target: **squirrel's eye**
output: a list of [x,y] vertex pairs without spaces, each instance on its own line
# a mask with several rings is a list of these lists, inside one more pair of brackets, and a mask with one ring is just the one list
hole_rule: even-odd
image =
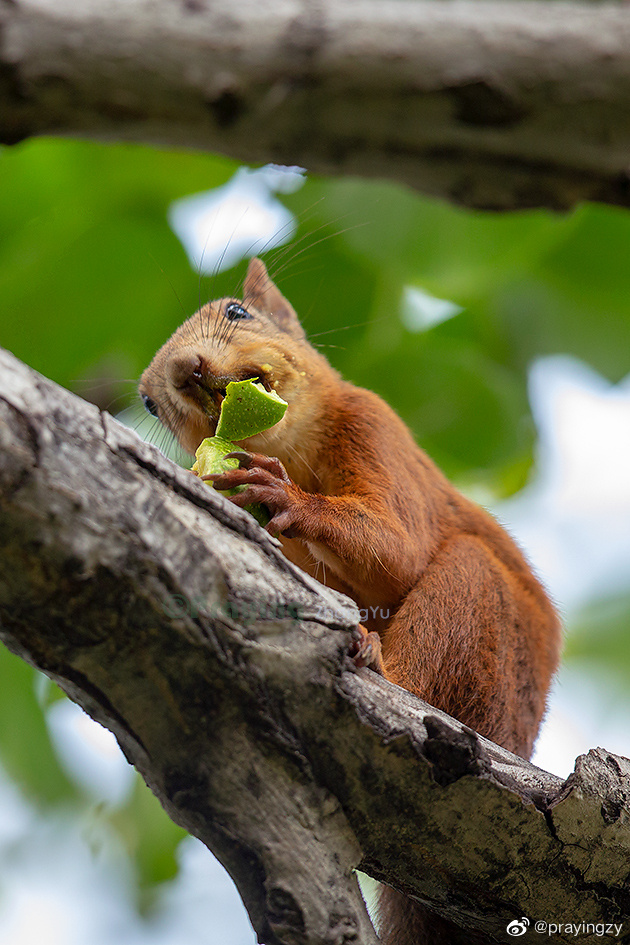
[[142,394],[141,396],[144,406],[148,413],[149,413],[155,417],[158,417],[158,407],[155,401],[151,399],[148,395]]
[[253,317],[244,307],[237,303],[231,303],[227,305],[224,315],[229,321],[241,319],[251,319]]

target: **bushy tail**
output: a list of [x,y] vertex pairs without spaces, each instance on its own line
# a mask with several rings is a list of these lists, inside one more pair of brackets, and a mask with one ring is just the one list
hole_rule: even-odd
[[481,933],[466,930],[446,920],[391,888],[383,885],[379,891],[377,913],[377,931],[384,945],[491,945],[492,941]]

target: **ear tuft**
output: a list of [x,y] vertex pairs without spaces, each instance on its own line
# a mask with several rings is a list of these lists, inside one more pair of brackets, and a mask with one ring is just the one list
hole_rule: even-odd
[[265,313],[272,319],[279,329],[299,339],[305,339],[305,334],[295,311],[270,278],[263,262],[258,258],[252,258],[249,263],[244,282],[243,295],[243,301],[246,307],[251,304],[261,312]]
[[254,257],[249,262],[244,282],[244,293],[243,300],[254,302],[263,295],[268,286],[271,281],[269,278],[265,265],[261,259]]

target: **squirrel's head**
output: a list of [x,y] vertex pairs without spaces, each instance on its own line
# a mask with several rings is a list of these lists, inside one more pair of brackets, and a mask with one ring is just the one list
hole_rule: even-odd
[[284,418],[274,427],[242,443],[259,452],[283,452],[296,444],[312,405],[307,395],[313,365],[328,364],[309,344],[294,310],[270,278],[262,261],[255,258],[250,261],[244,283],[242,299],[226,298],[209,302],[177,329],[157,353],[141,377],[139,391],[147,410],[161,421],[175,435],[182,447],[193,454],[204,438],[214,435],[225,390],[228,382],[256,378],[269,390],[275,390],[289,405]]

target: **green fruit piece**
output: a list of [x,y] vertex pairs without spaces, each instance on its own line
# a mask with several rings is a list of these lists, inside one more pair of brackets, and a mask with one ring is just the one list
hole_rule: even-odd
[[[203,440],[196,453],[196,460],[192,468],[200,477],[211,474],[216,474],[239,467],[238,459],[227,459],[225,455],[237,449],[235,441],[241,440],[274,426],[283,417],[288,405],[274,392],[269,392],[259,383],[250,379],[245,381],[228,383],[224,400],[222,404],[216,435]],[[271,519],[265,506],[254,504],[245,507],[263,527]],[[247,487],[243,485],[230,490],[216,490],[227,496],[233,495]]]
[[275,391],[267,391],[262,384],[251,379],[242,381],[228,382],[215,435],[229,441],[239,441],[268,429],[281,420],[285,413],[288,405]]
[[[216,435],[213,437],[204,439],[196,452],[196,461],[191,469],[200,476],[220,473],[230,469],[238,468],[238,460],[225,458],[226,454],[235,450],[234,443]],[[224,494],[234,494],[234,490],[229,490]]]
[[[238,468],[239,464],[238,460],[233,458],[226,458],[226,454],[234,451],[235,447],[234,443],[215,435],[214,437],[204,439],[196,452],[196,460],[192,467],[192,471],[196,473],[201,477],[205,475],[222,473],[230,469]],[[263,527],[270,521],[269,513],[263,505],[253,504],[245,507]],[[217,490],[227,497],[244,490],[246,486],[242,485],[228,490]],[[208,486],[214,488],[212,482],[207,482]]]

